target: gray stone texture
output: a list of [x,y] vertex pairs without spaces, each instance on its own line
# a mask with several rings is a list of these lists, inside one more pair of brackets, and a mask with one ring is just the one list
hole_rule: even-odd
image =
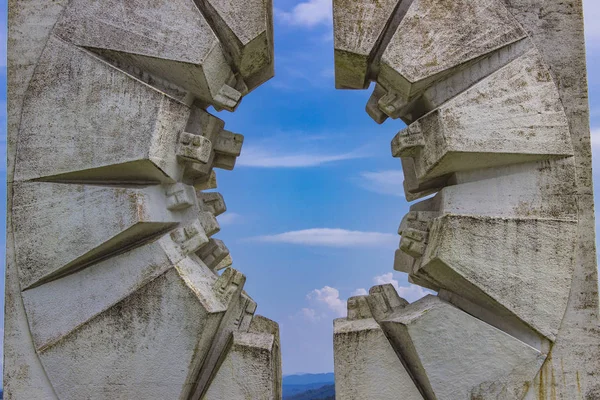
[[[409,281],[438,292],[438,297],[428,297],[391,313],[372,311],[421,393],[428,399],[600,399],[600,334],[589,119],[581,1],[487,0],[468,1],[411,0],[397,2],[392,14],[382,12],[375,22],[370,15],[357,13],[345,24],[334,24],[336,52],[345,52],[360,60],[350,69],[346,60],[336,58],[336,76],[346,82],[377,82],[365,109],[378,124],[389,118],[401,118],[408,126],[391,141],[392,156],[401,158],[407,201],[435,195],[413,205],[398,229],[402,238],[395,256],[394,269],[409,274]],[[381,30],[365,61],[365,45],[359,34],[364,24]],[[335,2],[334,16],[352,12],[354,6]],[[360,88],[352,85],[337,85],[342,88]],[[379,2],[360,5],[364,9]],[[337,356],[336,362],[349,362]]]
[[[212,237],[220,231],[216,217],[227,210],[222,195],[204,190],[217,188],[214,168],[232,169],[243,145],[243,136],[224,129],[224,122],[205,111],[208,106],[234,111],[242,96],[273,76],[272,4],[256,2],[244,7],[225,1],[213,2],[210,9],[190,1],[9,1],[8,239],[7,244],[4,389],[6,399],[166,399],[235,398],[281,399],[281,365],[278,327],[275,323],[255,315],[256,304],[244,290],[245,275],[229,267],[233,263],[224,242]],[[228,392],[222,379],[237,370],[239,391]],[[243,22],[249,11],[255,17],[250,24]]]

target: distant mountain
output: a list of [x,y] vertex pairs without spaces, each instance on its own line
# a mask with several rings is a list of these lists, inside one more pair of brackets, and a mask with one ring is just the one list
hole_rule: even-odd
[[302,374],[288,375],[283,377],[283,385],[293,384],[296,385],[308,384],[317,383],[334,383],[334,373],[321,373],[319,374]]
[[284,400],[325,400],[334,399],[334,385],[334,373],[324,373],[322,374],[309,374],[289,375],[283,377],[283,388],[282,392]]
[[285,400],[335,400],[335,384],[330,384],[317,389],[313,389],[288,397],[284,397]]

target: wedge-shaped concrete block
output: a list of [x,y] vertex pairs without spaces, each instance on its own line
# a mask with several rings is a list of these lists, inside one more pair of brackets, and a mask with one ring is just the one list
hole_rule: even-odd
[[538,53],[534,50],[519,58],[432,112],[415,122],[395,137],[392,143],[392,152],[395,157],[409,157],[414,159],[414,168],[405,169],[405,174],[414,174],[415,178],[406,178],[410,181],[416,180],[420,186],[428,181],[451,173],[569,156],[573,155],[568,123],[556,86]]
[[367,104],[367,112],[379,125],[388,118],[401,118],[405,123],[409,124],[431,111],[432,111],[478,82],[505,66],[535,47],[530,39],[522,39],[459,67],[443,78],[429,83],[426,89],[413,95],[408,100],[392,88],[386,89],[378,82]]
[[[161,398],[168,399],[187,398],[200,365],[205,358],[226,309],[216,287],[217,277],[207,268],[187,258],[131,295],[85,323],[59,341],[39,352],[43,364],[58,396],[63,399],[100,398],[106,397],[121,398]],[[224,290],[239,295],[241,287]],[[131,385],[131,376],[137,376],[136,385]]]
[[104,58],[135,76],[168,91],[169,87],[174,85],[204,101],[217,107],[233,110],[241,100],[241,94],[235,89],[236,79],[227,61],[223,46],[200,11],[191,0],[163,0],[150,3],[140,0],[123,2],[115,0],[101,1],[76,0],[71,2],[53,32],[64,40],[98,53]]
[[[192,395],[192,399],[198,399],[205,398],[209,390],[210,392],[211,381],[231,346],[232,339],[237,332],[247,332],[251,324],[257,305],[246,292],[237,292],[228,299],[228,309],[223,318],[219,327],[218,333],[213,342],[207,357],[202,367]],[[227,276],[233,270],[229,268],[219,278],[219,282],[230,282],[237,278],[233,275]],[[230,283],[228,287],[234,287]]]
[[242,322],[246,322],[246,330],[256,309],[256,303],[246,294],[242,290],[245,280],[245,276],[233,269],[229,268],[220,276],[215,284],[215,295],[228,307],[220,322],[218,329],[200,369],[194,372],[193,385],[190,392],[190,399],[200,399],[208,389],[212,378],[215,374],[228,349],[231,344],[232,334],[240,329]]
[[394,286],[390,284],[373,286],[369,291],[369,295],[367,297],[367,301],[372,315],[378,322],[382,320],[397,309],[402,308],[409,304],[405,299],[400,298]]
[[233,261],[231,255],[228,255],[224,257],[222,261],[217,264],[214,268],[214,271],[219,271],[226,268],[231,266],[233,263]]
[[221,44],[228,53],[233,68],[244,82],[248,90],[252,90],[274,76],[274,49],[272,20],[273,6],[272,1],[256,0],[250,0],[243,3],[233,0],[194,0],[204,14],[221,40]]
[[424,400],[422,396],[379,325],[368,311],[367,296],[361,296],[349,299],[349,317],[352,304],[365,305],[363,314],[356,314],[350,319],[335,319],[334,324],[334,354],[336,399],[343,400],[361,400],[365,399],[382,400],[389,400],[396,399],[400,396],[407,400]]
[[385,0],[381,1],[363,0],[354,1],[334,0],[333,5],[335,64],[336,88],[341,89],[364,89],[369,86],[368,77],[370,65],[384,36],[386,26],[391,19],[398,4],[405,6],[411,2],[404,0]]
[[60,181],[99,182],[156,182],[173,183],[182,176],[183,169],[176,158],[176,149],[180,133],[184,131],[190,115],[190,108],[173,100],[143,83],[125,74],[88,53],[56,38],[51,37],[40,59],[24,106],[23,117],[18,139],[18,150],[15,180],[43,179]]
[[434,82],[443,78],[468,63],[526,37],[526,34],[500,0],[483,0],[475,2],[467,0],[414,0],[383,53],[379,75],[377,81],[389,90],[393,90],[392,96],[398,96],[401,101],[407,101],[413,96],[421,92]]
[[196,218],[200,212],[197,205],[178,211],[168,211],[168,202],[164,186],[152,186],[144,188],[119,188],[115,187],[39,182],[25,182],[14,185],[13,217],[15,222],[15,239],[20,281],[23,289],[44,283],[87,267],[93,263],[115,254],[143,244],[148,241],[164,234],[184,220]]
[[395,312],[380,324],[394,347],[404,359],[412,375],[416,380],[427,399],[442,400],[475,399],[482,389],[496,385],[506,392],[516,394],[514,398],[522,398],[535,377],[546,356],[528,345],[445,302],[435,296],[430,295]]
[[[571,279],[574,269],[573,261],[577,228],[576,221],[543,219],[513,219],[447,215],[434,220],[429,236],[429,243],[416,274],[437,283],[442,288],[460,295],[473,303],[492,311],[498,316],[515,316],[539,333],[551,340],[555,339],[566,308],[571,287]],[[499,246],[498,238],[503,238]]]
[[452,180],[453,185],[442,188],[431,202],[431,207],[442,213],[512,218],[534,218],[576,220],[578,216],[575,184],[576,178],[573,158],[557,159],[479,170],[461,172],[453,175]]
[[275,374],[278,369],[276,365],[278,358],[277,353],[276,339],[274,335],[266,333],[246,332],[233,332],[232,337],[232,343],[206,393],[201,399],[208,400],[251,399],[278,400],[281,396],[277,381],[279,377]]
[[132,294],[165,272],[183,259],[183,255],[173,251],[173,247],[168,236],[99,262],[85,269],[37,287],[24,291],[22,295],[34,344],[37,350],[49,347],[71,332]]

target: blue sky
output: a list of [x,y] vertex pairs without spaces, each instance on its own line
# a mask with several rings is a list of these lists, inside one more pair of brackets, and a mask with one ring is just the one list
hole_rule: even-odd
[[[363,110],[370,91],[338,91],[334,89],[331,14],[331,0],[275,0],[276,77],[246,97],[236,113],[221,112],[219,116],[227,121],[227,129],[245,135],[244,151],[233,172],[218,170],[219,190],[225,197],[229,211],[220,218],[222,230],[218,237],[225,240],[232,254],[234,266],[247,275],[246,289],[259,304],[258,313],[280,322],[284,373],[333,371],[332,336],[332,319],[345,315],[345,299],[379,283],[394,283],[405,298],[413,301],[424,293],[422,289],[408,284],[405,275],[392,272],[393,254],[398,244],[397,227],[409,207],[402,195],[402,176],[399,161],[390,156],[390,140],[404,124],[392,120],[378,127]],[[595,167],[600,170],[600,67],[600,7],[596,0],[585,0],[587,25],[590,95]],[[0,0],[1,9],[0,74],[2,92],[0,97],[1,151],[6,149],[6,0]],[[0,194],[5,197],[5,181],[0,186]],[[1,212],[5,214],[5,200],[1,200]],[[4,236],[0,245],[4,261]]]

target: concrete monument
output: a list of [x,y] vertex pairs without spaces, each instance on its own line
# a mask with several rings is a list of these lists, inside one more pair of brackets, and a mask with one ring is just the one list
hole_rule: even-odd
[[600,332],[589,121],[581,0],[362,0],[352,1],[334,0],[336,86],[341,89],[366,89],[372,81],[376,85],[365,109],[376,122],[399,118],[408,125],[391,142],[392,155],[401,159],[405,179],[404,186],[407,201],[431,197],[413,204],[400,225],[401,242],[395,257],[394,269],[407,273],[411,282],[438,292],[411,304],[399,298],[391,286],[374,287],[368,295],[348,300],[348,318],[335,321],[334,341],[337,399],[366,399],[486,400],[493,399],[557,400],[600,399]]
[[254,313],[257,305],[243,289],[246,277],[231,267],[229,252],[222,241],[211,237],[220,230],[216,217],[227,209],[220,194],[208,190],[216,188],[215,168],[233,169],[244,138],[224,129],[224,122],[207,111],[207,107],[234,111],[243,96],[273,76],[272,5],[270,1],[192,0],[28,0],[10,0],[9,9],[8,241],[7,248],[4,384],[6,398],[18,400],[145,399],[281,399],[281,369],[278,325]]

